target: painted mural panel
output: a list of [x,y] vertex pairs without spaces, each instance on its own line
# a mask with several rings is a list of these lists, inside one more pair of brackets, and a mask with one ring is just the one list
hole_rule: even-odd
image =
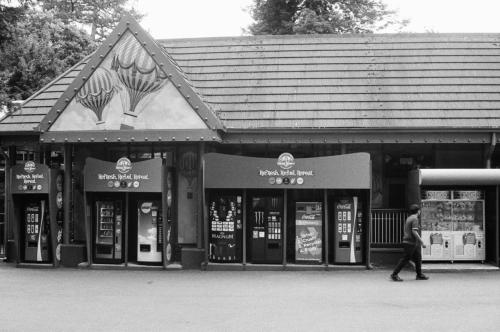
[[127,32],[89,78],[50,129],[50,131],[85,130],[115,130],[138,129],[206,129],[207,126],[168,79],[165,73],[131,33]]

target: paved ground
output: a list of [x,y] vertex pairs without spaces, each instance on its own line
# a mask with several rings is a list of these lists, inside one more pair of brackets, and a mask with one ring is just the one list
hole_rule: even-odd
[[46,269],[26,269],[0,263],[0,331],[264,331],[500,331],[500,272],[492,271],[453,273],[430,273],[431,281],[415,281],[413,272],[403,271],[400,275],[406,280],[402,283],[389,282],[387,270],[359,271],[161,271]]

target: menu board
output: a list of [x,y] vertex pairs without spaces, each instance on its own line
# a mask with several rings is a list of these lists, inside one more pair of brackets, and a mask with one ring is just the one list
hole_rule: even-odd
[[424,260],[485,260],[484,231],[484,201],[479,199],[481,196],[481,191],[455,191],[448,195],[449,199],[436,199],[434,195],[428,195],[424,193],[425,197],[433,197],[433,199],[427,199],[422,201],[422,213],[421,217],[422,227],[422,239],[426,245],[422,255]]
[[240,246],[237,240],[237,234],[242,228],[241,208],[242,200],[242,196],[219,196],[210,201],[209,210],[210,232],[210,248],[209,257],[211,261],[218,262],[235,262],[240,260]]
[[321,262],[322,258],[322,202],[296,202],[296,246],[295,259],[298,261],[310,261]]

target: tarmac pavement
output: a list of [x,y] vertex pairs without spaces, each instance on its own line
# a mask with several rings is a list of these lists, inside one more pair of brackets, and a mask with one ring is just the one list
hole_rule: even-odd
[[193,271],[54,269],[16,268],[9,264],[0,263],[0,331],[265,331],[500,331],[500,271],[486,271],[439,273],[428,273],[431,279],[427,281],[416,281],[414,272],[405,269],[400,275],[405,281],[398,284],[387,279],[391,271],[385,269],[341,271]]

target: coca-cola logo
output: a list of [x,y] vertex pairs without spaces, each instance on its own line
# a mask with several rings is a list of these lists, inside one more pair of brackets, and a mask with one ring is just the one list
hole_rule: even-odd
[[116,164],[116,168],[119,172],[123,174],[127,173],[132,169],[132,165],[131,161],[127,158],[125,157],[123,157],[119,159]]
[[278,160],[277,165],[286,170],[291,168],[295,165],[294,158],[290,153],[282,153],[278,158]]
[[34,162],[33,161],[30,161],[26,162],[24,166],[24,170],[28,173],[32,173],[36,170],[36,166]]

